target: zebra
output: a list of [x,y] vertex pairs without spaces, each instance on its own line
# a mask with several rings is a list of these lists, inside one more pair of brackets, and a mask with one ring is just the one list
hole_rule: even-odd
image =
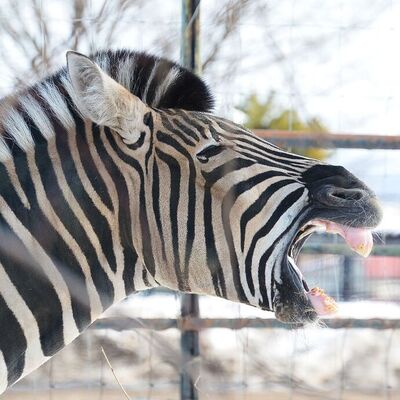
[[159,286],[185,292],[212,295],[274,312],[279,320],[290,323],[316,321],[320,310],[310,298],[310,289],[296,262],[302,244],[319,226],[342,235],[353,249],[364,255],[369,253],[372,243],[371,230],[381,220],[381,210],[376,196],[366,185],[344,168],[287,152],[258,137],[244,127],[212,113],[214,99],[207,84],[196,75],[174,62],[145,53],[126,50],[107,50],[88,57],[73,51],[67,52],[67,66],[34,85],[2,99],[0,103],[0,234],[0,393],[38,367],[79,335],[108,308],[132,293]]

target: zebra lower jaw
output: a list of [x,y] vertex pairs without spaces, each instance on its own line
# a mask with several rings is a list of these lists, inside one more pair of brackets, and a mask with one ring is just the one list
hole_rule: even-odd
[[346,226],[326,220],[316,219],[308,222],[298,231],[289,247],[287,257],[287,273],[283,275],[282,284],[277,286],[277,294],[274,302],[276,317],[283,322],[294,323],[301,323],[312,322],[318,319],[319,316],[332,315],[338,310],[334,299],[324,293],[323,289],[317,287],[310,289],[307,284],[302,273],[296,263],[298,257],[302,247],[311,234],[317,231],[323,231],[329,233],[338,234],[343,237],[349,247],[362,256],[366,257],[371,253],[373,245],[372,233],[370,229],[366,228],[357,228]]

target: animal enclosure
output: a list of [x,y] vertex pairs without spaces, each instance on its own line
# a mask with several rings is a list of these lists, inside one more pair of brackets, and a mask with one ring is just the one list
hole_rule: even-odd
[[[244,123],[262,137],[287,149],[347,167],[376,191],[384,206],[384,222],[376,232],[374,250],[370,258],[364,260],[349,251],[339,237],[315,233],[302,251],[300,265],[308,281],[323,288],[339,302],[338,318],[324,319],[319,327],[291,327],[278,322],[271,313],[213,298],[200,297],[200,316],[182,318],[180,294],[158,289],[133,295],[112,308],[79,338],[37,370],[19,382],[1,396],[5,399],[119,399],[124,397],[120,384],[132,399],[178,399],[182,392],[182,375],[189,377],[200,399],[395,399],[400,397],[400,204],[398,159],[400,146],[397,112],[400,102],[393,71],[400,65],[389,44],[396,41],[399,33],[395,16],[400,9],[391,1],[344,2],[289,2],[284,6],[275,1],[255,1],[191,2],[196,5],[181,27],[181,7],[174,2],[144,1],[71,0],[66,2],[10,0],[0,12],[0,51],[4,60],[1,92],[4,96],[41,78],[64,64],[64,52],[69,49],[92,53],[105,47],[143,50],[178,61],[184,36],[196,25],[202,46],[191,54],[202,67],[202,73],[217,99],[216,114]],[[188,343],[182,341],[182,332],[199,333],[199,356],[188,356]]]

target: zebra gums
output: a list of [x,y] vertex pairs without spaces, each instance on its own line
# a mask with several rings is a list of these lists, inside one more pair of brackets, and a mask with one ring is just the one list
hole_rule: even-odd
[[372,247],[371,229],[380,222],[381,212],[375,195],[368,187],[345,169],[281,150],[239,125],[211,114],[213,99],[205,83],[189,71],[172,62],[146,54],[122,50],[101,52],[90,58],[74,52],[67,53],[67,67],[33,86],[1,100],[0,178],[0,392],[44,362],[75,338],[110,306],[136,291],[161,286],[181,291],[212,295],[274,311],[278,319],[285,322],[311,322],[334,308],[333,301],[317,289],[310,290],[295,261],[306,238],[319,227],[342,235],[352,249],[367,256]]

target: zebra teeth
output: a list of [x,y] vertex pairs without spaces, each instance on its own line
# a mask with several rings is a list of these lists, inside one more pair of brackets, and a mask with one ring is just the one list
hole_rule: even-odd
[[323,289],[316,287],[307,292],[307,296],[317,313],[321,316],[334,314],[337,310],[337,306],[335,300],[326,294]]

